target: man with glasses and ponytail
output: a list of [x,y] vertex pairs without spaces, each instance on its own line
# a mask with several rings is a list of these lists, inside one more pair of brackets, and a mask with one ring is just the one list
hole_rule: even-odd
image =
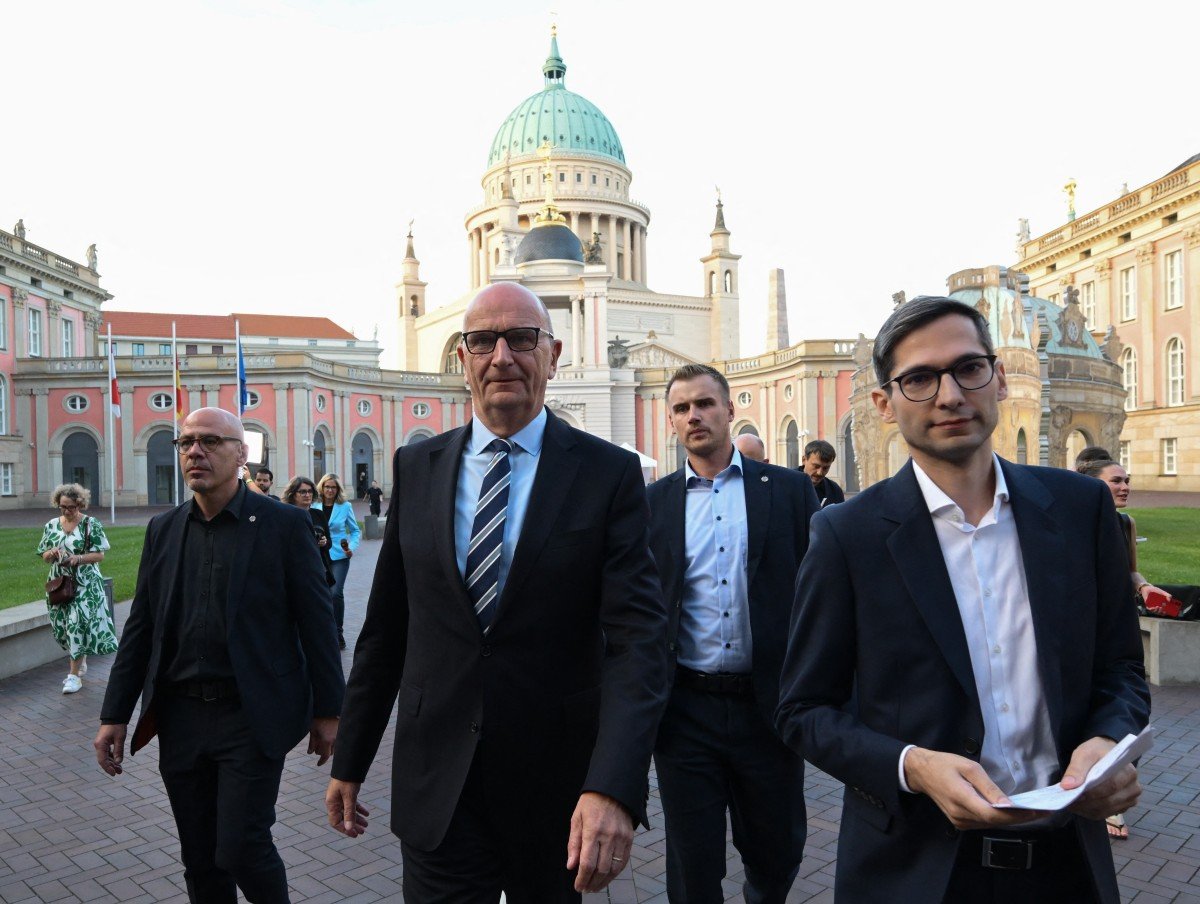
[[897,474],[868,488],[845,504],[824,508],[812,520],[809,549],[799,572],[777,718],[780,735],[804,758],[845,783],[834,899],[853,902],[1032,901],[1119,901],[1104,818],[1133,806],[1141,792],[1133,765],[1084,793],[1067,810],[1049,813],[1003,808],[1011,795],[1061,782],[1063,789],[1079,787],[1091,766],[1120,740],[1148,724],[1149,702],[1125,549],[1108,489],[1070,471],[1010,464],[993,453],[992,438],[1008,388],[1004,366],[994,351],[987,321],[977,310],[951,298],[921,297],[904,304],[888,319],[874,342],[873,361],[878,384],[871,397],[883,422],[897,425],[912,458]]
[[358,795],[398,698],[392,766],[391,829],[401,840],[405,902],[496,902],[504,891],[510,904],[569,902],[605,887],[629,862],[634,825],[646,822],[647,773],[655,732],[666,698],[666,616],[647,542],[648,511],[638,457],[563,422],[543,407],[547,381],[555,375],[561,348],[541,299],[517,283],[499,283],[483,289],[467,306],[458,353],[471,394],[473,418],[467,425],[396,451],[391,505],[363,628],[357,642],[326,804],[330,826],[352,837],[364,832],[368,819]]
[[288,902],[287,873],[270,834],[285,756],[308,733],[308,752],[318,754],[318,767],[331,756],[344,689],[332,601],[308,515],[250,490],[238,476],[249,453],[238,417],[218,408],[201,408],[187,415],[175,444],[192,499],[152,519],[147,528],[134,599],[110,676],[94,748],[100,767],[111,776],[123,773],[126,730],[139,696],[143,707],[129,747],[132,755],[157,733],[160,744],[160,771],[177,823],[188,896],[192,902],[235,904],[239,887],[248,902]]

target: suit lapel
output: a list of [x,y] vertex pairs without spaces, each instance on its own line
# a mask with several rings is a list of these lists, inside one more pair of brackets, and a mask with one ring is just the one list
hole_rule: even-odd
[[676,597],[681,595],[686,565],[686,518],[687,494],[685,469],[681,468],[667,477],[668,484],[663,495],[666,508],[665,521],[668,527],[665,533],[670,559],[669,563],[657,563],[661,573],[666,573],[664,568],[670,568],[670,586],[672,599],[667,602],[673,602]]
[[932,519],[919,486],[910,460],[889,482],[887,495],[883,503],[882,517],[899,525],[888,538],[887,545],[909,594],[948,665],[977,709],[978,695],[961,617]]
[[1019,540],[1038,655],[1039,668],[1054,737],[1058,738],[1061,721],[1063,692],[1060,670],[1052,664],[1061,661],[1060,646],[1074,635],[1066,614],[1069,610],[1063,603],[1067,590],[1061,565],[1068,555],[1066,538],[1062,528],[1051,514],[1054,498],[1030,470],[1001,461]]
[[575,442],[568,427],[548,411],[547,419],[540,456],[524,520],[493,621],[503,618],[510,601],[519,589],[548,539],[560,512],[568,497],[579,466],[578,458],[572,451]]
[[744,498],[746,511],[747,531],[747,564],[746,587],[752,586],[761,555],[770,518],[771,498],[771,488],[770,477],[765,467],[758,462],[743,456],[742,461]]
[[479,624],[458,564],[455,537],[455,526],[457,486],[463,452],[470,436],[471,426],[469,421],[465,426],[457,429],[440,448],[432,449],[429,454],[429,475],[431,490],[431,508],[434,537],[439,559],[447,579],[447,585],[455,589],[460,602],[466,609],[475,624]]

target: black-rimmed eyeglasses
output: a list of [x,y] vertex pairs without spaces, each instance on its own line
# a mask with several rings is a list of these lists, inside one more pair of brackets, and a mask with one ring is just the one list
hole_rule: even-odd
[[932,399],[938,394],[943,376],[949,374],[960,388],[967,391],[983,389],[994,378],[997,355],[985,355],[966,358],[947,368],[937,369],[920,369],[907,372],[881,384],[881,388],[895,382],[906,399],[913,402],[923,402]]
[[553,339],[552,331],[539,328],[521,327],[502,331],[482,330],[469,331],[462,334],[462,340],[468,351],[473,354],[487,354],[494,350],[498,338],[503,337],[510,350],[516,352],[532,351],[538,344],[540,335],[545,334],[548,338]]
[[313,487],[299,487],[294,491],[295,495],[312,495],[316,492]]
[[207,452],[214,452],[224,441],[243,442],[241,437],[208,434],[199,436],[180,436],[171,442],[180,453],[188,453],[197,442]]

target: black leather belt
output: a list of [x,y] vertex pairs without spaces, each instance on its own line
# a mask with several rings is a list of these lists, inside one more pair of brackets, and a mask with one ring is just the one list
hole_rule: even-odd
[[214,681],[193,681],[173,683],[168,688],[169,693],[176,696],[198,699],[208,702],[236,699],[240,696],[236,681],[232,679],[223,679]]
[[975,864],[987,869],[1008,870],[1031,870],[1050,869],[1063,862],[1064,855],[1079,849],[1078,835],[1073,825],[1043,831],[1005,832],[989,830],[963,832],[959,854],[960,862]]
[[675,682],[678,686],[713,694],[746,696],[753,694],[753,680],[751,674],[739,673],[704,673],[682,666],[677,666]]

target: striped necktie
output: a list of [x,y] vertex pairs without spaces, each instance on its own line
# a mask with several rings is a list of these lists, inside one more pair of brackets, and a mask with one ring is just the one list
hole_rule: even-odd
[[511,443],[502,439],[495,439],[485,447],[493,453],[481,485],[470,541],[464,574],[467,588],[482,629],[486,635],[494,616],[498,599],[501,556],[509,493]]

